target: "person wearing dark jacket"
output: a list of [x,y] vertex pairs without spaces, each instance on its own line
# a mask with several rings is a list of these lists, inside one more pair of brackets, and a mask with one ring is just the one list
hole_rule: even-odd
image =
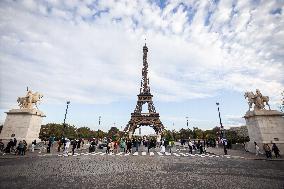
[[272,150],[274,153],[276,158],[281,157],[280,155],[280,151],[278,147],[277,147],[275,143],[273,143]]
[[71,143],[72,147],[72,155],[74,155],[75,150],[77,146],[77,142],[74,138],[74,141],[73,139]]
[[11,151],[11,149],[14,145],[14,143],[12,139],[11,138],[5,149],[5,153],[10,153]]

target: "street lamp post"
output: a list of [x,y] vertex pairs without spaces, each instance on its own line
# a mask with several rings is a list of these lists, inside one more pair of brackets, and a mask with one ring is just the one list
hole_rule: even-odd
[[188,118],[190,117],[186,117],[187,121],[187,128],[189,125]]
[[64,120],[63,127],[63,137],[66,137],[64,136],[65,134],[65,130],[66,126],[65,122],[66,120],[67,112],[70,102],[70,101],[65,102],[67,103],[67,107],[66,108]]
[[101,123],[101,116],[99,116],[99,127]]
[[[188,131],[189,131],[189,117],[187,115],[186,120],[187,122],[186,123]],[[189,138],[190,140],[190,135]]]
[[224,152],[226,156],[227,154],[226,144],[225,133],[224,128],[222,124],[221,115],[220,113],[219,102],[216,102],[217,107],[218,111],[220,126],[220,138],[222,142],[224,147]]

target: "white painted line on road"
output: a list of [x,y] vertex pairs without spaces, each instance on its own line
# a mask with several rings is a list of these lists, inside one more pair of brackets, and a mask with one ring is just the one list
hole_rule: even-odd
[[174,153],[172,154],[179,157],[180,155],[176,153]]
[[106,155],[106,153],[102,153],[100,154],[101,156]]
[[145,156],[146,154],[146,152],[142,152],[142,156]]
[[170,156],[172,154],[168,152],[165,152],[165,153],[166,156]]
[[132,156],[137,156],[138,154],[138,152],[136,152],[132,154],[134,155]]
[[159,154],[157,155],[163,156],[164,154],[160,152],[156,152]]
[[154,154],[154,152],[150,152],[150,156],[153,156]]
[[221,157],[217,155],[216,155],[215,157]]

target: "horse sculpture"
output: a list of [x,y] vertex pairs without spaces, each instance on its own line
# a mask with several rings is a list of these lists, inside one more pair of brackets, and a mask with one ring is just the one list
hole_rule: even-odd
[[254,110],[257,109],[265,109],[265,105],[266,105],[270,108],[268,109],[271,110],[270,106],[268,102],[269,102],[269,97],[267,96],[262,96],[259,91],[260,90],[257,90],[257,94],[255,94],[252,92],[245,92],[244,97],[248,99],[249,111],[251,110],[253,103],[254,105]]
[[43,96],[43,95],[37,92],[36,93],[32,93],[30,90],[27,95],[24,97],[18,97],[17,102],[20,104],[18,104],[21,110],[23,108],[31,109],[33,108],[33,104],[35,105],[38,110],[37,103],[38,102],[39,102]]

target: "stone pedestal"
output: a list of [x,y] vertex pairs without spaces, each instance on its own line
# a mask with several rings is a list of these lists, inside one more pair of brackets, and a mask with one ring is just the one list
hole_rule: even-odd
[[280,150],[280,153],[283,154],[284,152],[284,114],[278,111],[274,110],[255,110],[253,111],[248,111],[244,117],[246,121],[246,123],[248,130],[250,141],[248,144],[248,150],[251,152],[255,152],[255,148],[254,143],[255,141],[263,152],[263,145],[264,143],[268,143],[271,148],[271,142],[276,143],[276,144]]
[[42,120],[42,118],[46,116],[40,111],[36,109],[13,109],[8,112],[7,113],[6,111],[7,115],[0,137],[5,142],[13,138],[15,138],[19,141],[24,140],[29,144],[34,140],[40,141],[39,140],[39,136]]

